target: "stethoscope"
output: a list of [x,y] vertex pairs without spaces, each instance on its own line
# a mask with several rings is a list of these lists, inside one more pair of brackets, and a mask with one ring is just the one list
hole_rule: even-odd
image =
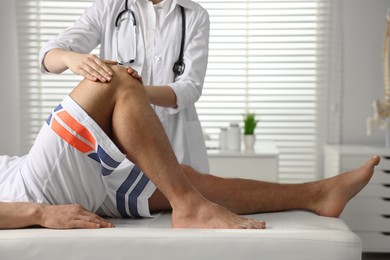
[[[121,21],[126,20],[122,18],[125,14],[130,14],[132,19],[133,39],[133,46],[134,46],[132,55],[129,59],[125,59],[120,55],[119,50],[119,41],[118,37],[119,33],[117,33],[117,59],[118,63],[122,65],[127,64],[131,64],[135,62],[136,56],[136,35],[137,21],[134,14],[132,10],[128,8],[128,0],[125,0],[125,9],[120,12],[117,16],[115,20],[115,30],[119,31]],[[173,70],[175,77],[183,74],[185,69],[185,64],[183,58],[184,53],[185,35],[186,18],[184,8],[180,6],[182,18],[182,34],[181,41],[180,52],[178,60],[174,63]]]

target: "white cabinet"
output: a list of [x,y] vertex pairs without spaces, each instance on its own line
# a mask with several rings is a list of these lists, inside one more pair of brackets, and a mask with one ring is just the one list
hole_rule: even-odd
[[274,142],[257,142],[255,148],[252,150],[247,150],[243,149],[240,151],[218,150],[214,149],[208,150],[208,154],[210,166],[210,173],[217,176],[229,178],[242,178],[276,182],[278,178],[278,161],[279,153]]
[[353,231],[361,237],[363,242],[363,251],[368,252],[390,252],[390,148],[347,145],[341,145],[339,146],[326,146],[325,151],[325,177],[329,177],[343,171],[348,171],[361,165],[374,154],[381,155],[381,162],[376,168],[373,177],[368,185],[354,198],[349,203],[342,214],[341,217]]

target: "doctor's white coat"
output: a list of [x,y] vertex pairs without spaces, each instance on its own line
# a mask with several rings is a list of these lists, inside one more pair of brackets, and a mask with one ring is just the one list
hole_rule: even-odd
[[[208,52],[209,30],[210,25],[208,13],[200,5],[189,0],[174,0],[159,33],[155,34],[155,42],[154,49],[145,49],[145,38],[148,33],[144,25],[140,24],[143,18],[140,10],[142,2],[148,0],[129,0],[128,5],[134,13],[138,23],[137,30],[137,49],[135,63],[130,65],[139,72],[144,79],[145,85],[169,85],[175,92],[177,99],[177,108],[171,108],[155,107],[155,110],[163,125],[179,162],[189,165],[202,172],[209,172],[209,167],[203,133],[194,104],[201,96],[207,66]],[[124,9],[125,0],[97,0],[75,23],[46,44],[41,50],[39,56],[42,72],[46,72],[42,62],[46,53],[51,49],[58,48],[84,53],[89,53],[100,44],[100,55],[101,59],[117,60],[116,40],[120,41],[115,34],[115,20],[120,11]],[[185,7],[186,21],[186,30],[184,52],[185,72],[173,82],[174,75],[172,69],[179,56],[180,49],[182,20],[179,5]],[[145,59],[152,52],[152,61]],[[150,66],[145,67],[149,62]]]

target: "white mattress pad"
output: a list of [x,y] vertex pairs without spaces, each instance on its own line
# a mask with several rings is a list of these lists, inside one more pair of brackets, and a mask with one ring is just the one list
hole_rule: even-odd
[[324,260],[354,260],[361,259],[362,246],[360,238],[350,230],[341,219],[321,217],[311,213],[302,211],[290,211],[284,212],[249,215],[251,217],[267,221],[267,230],[249,230],[171,229],[170,213],[162,213],[151,219],[111,219],[117,227],[110,229],[102,229],[88,230],[84,229],[62,230],[57,230],[41,228],[32,228],[13,230],[0,230],[0,260],[24,259],[55,260],[69,259],[74,260],[80,259],[107,260],[136,259],[156,259],[179,260],[208,259],[212,260],[221,259],[225,260],[236,259],[249,260],[253,259]]

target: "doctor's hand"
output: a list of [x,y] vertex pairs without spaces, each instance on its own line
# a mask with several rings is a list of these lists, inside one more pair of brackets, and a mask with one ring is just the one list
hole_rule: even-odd
[[142,85],[143,83],[143,82],[142,78],[135,69],[134,69],[129,66],[124,67],[127,69],[128,74],[129,74],[134,78],[140,82]]
[[113,73],[111,69],[109,68],[108,64],[117,64],[117,62],[113,61],[102,60],[95,55],[91,54],[84,54],[73,52],[68,52],[64,61],[67,67],[74,73],[82,76],[92,81],[96,81],[107,82],[111,80]]

